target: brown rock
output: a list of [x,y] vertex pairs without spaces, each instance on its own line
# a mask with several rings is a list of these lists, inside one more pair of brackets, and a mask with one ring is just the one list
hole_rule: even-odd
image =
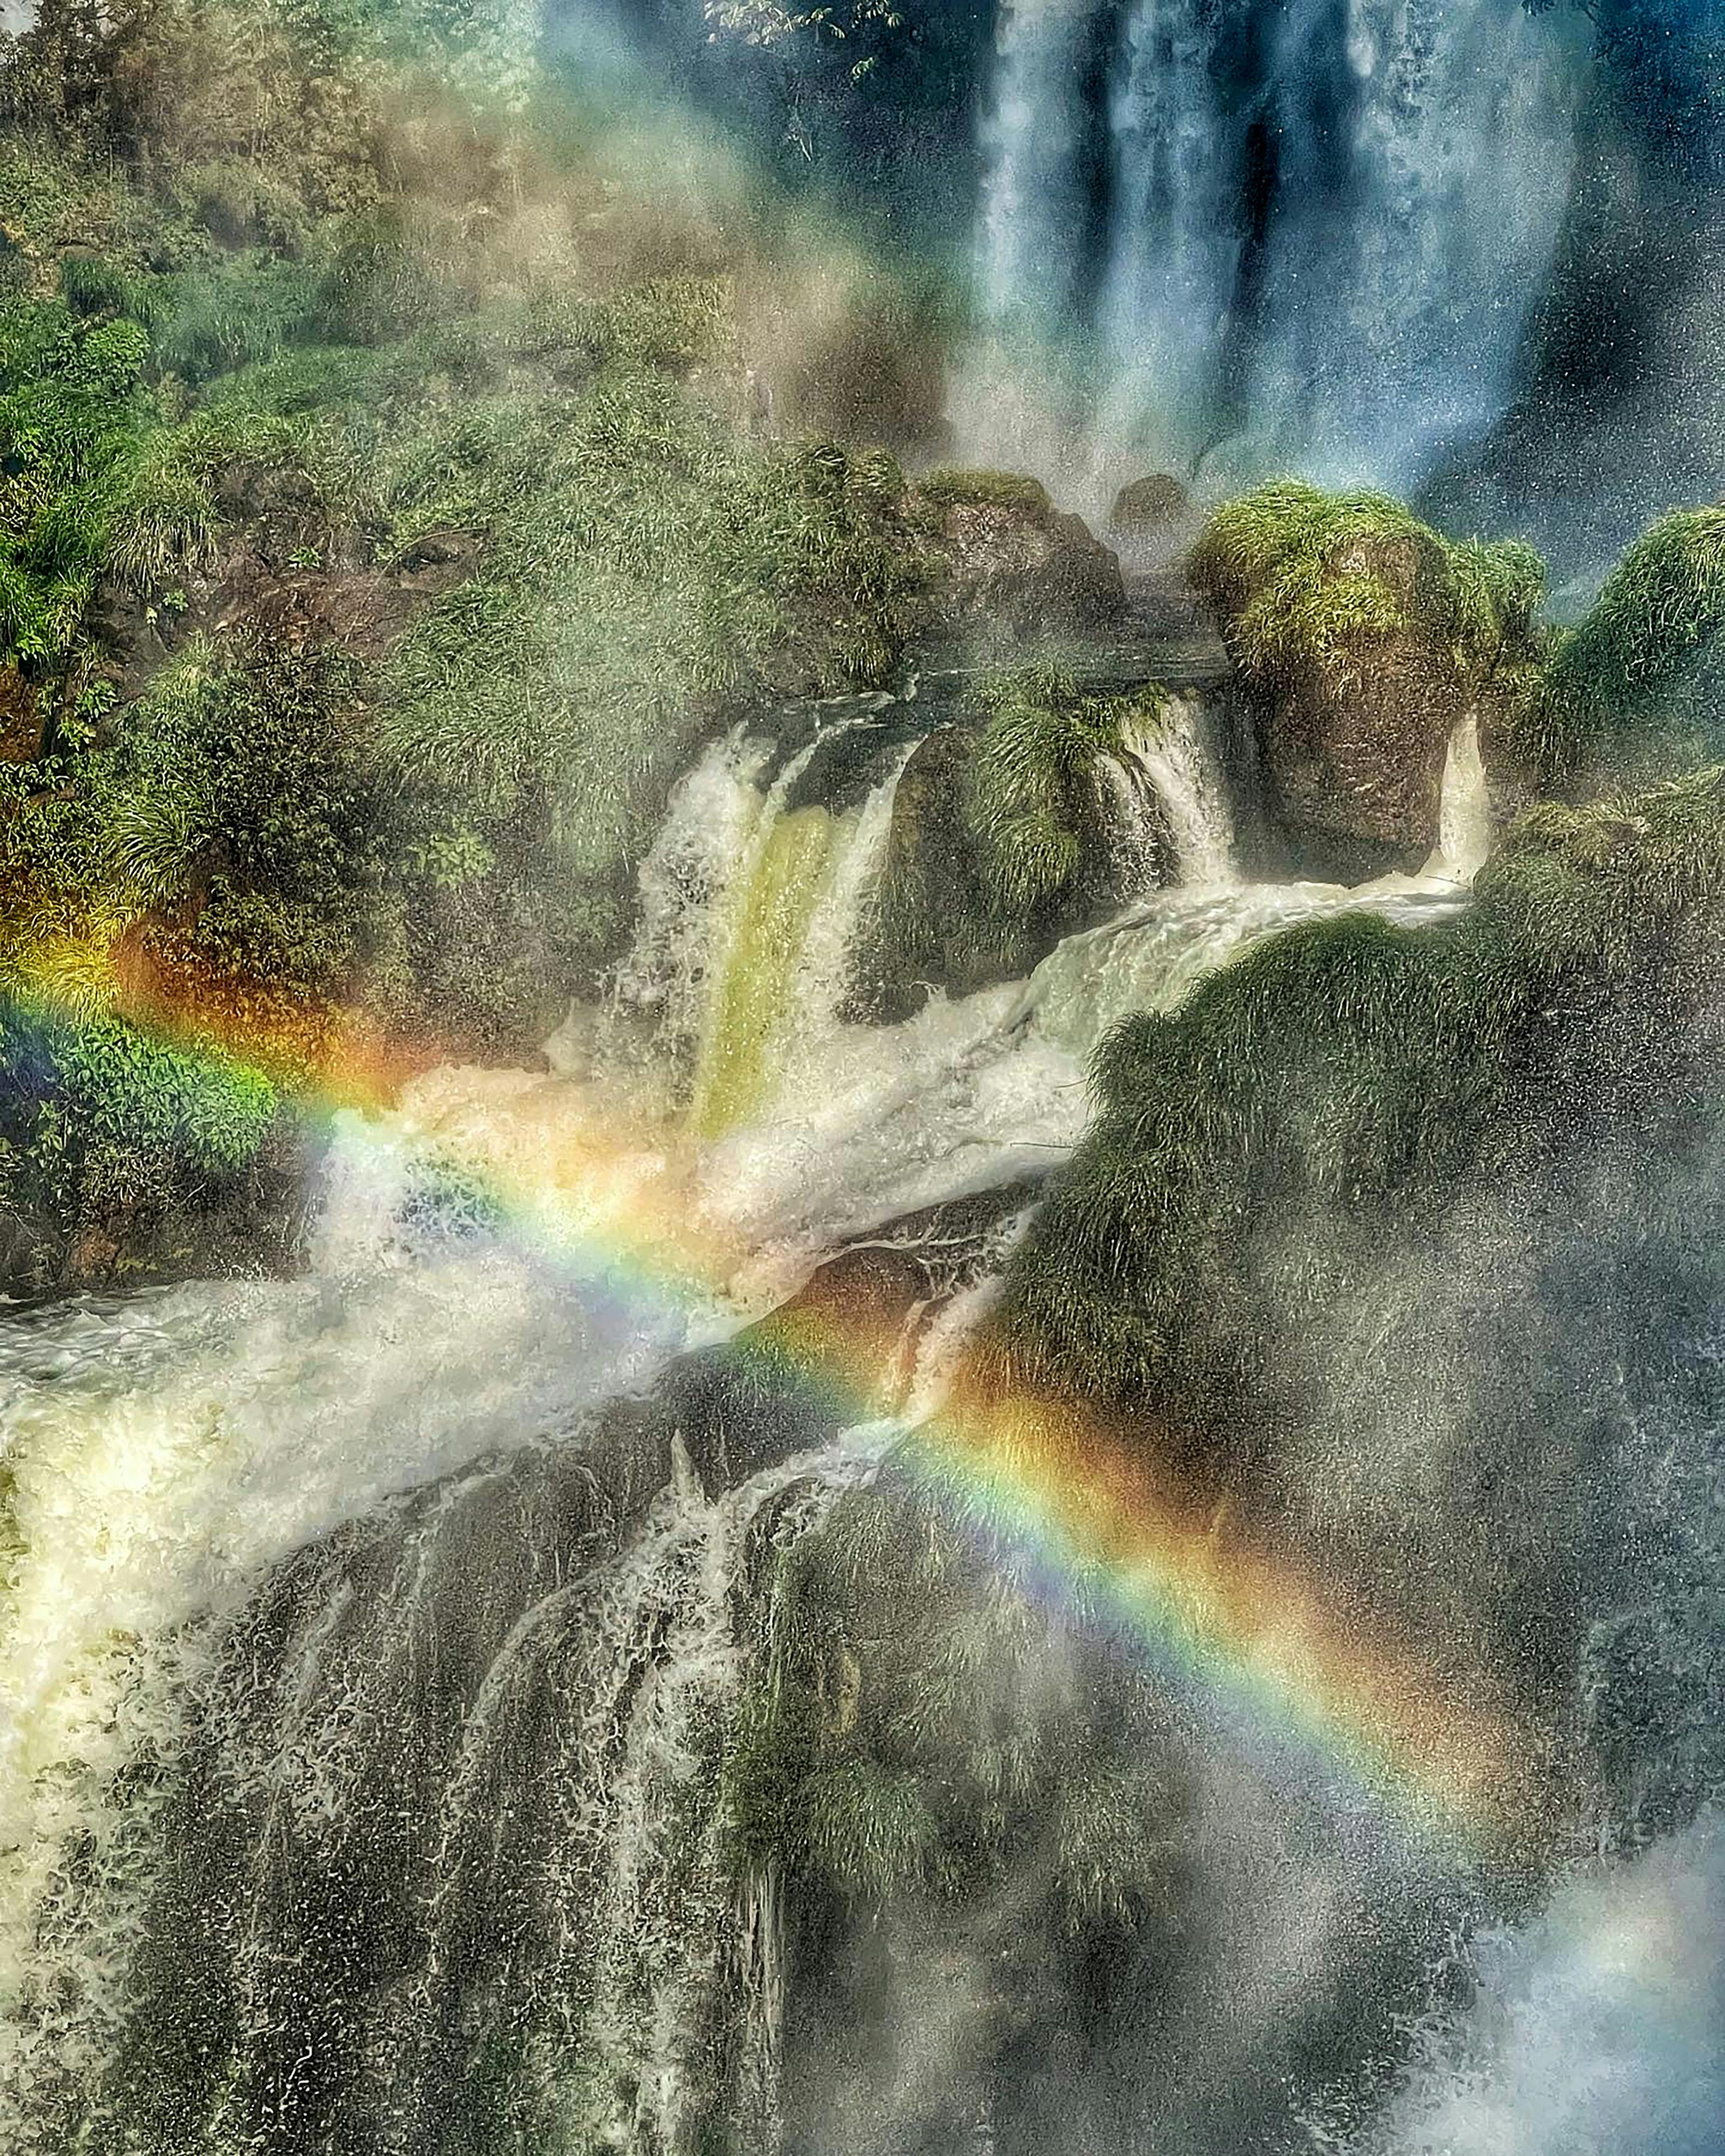
[[1109,520],[1111,530],[1125,538],[1144,539],[1170,536],[1190,521],[1194,507],[1185,487],[1178,480],[1167,474],[1153,474],[1131,481],[1117,494]]
[[1080,516],[1056,511],[1040,483],[1012,474],[935,474],[918,488],[915,500],[927,521],[937,567],[937,617],[941,628],[968,640],[995,643],[1081,637],[1114,624],[1126,609],[1126,593],[1117,557],[1091,534]]
[[1466,690],[1455,665],[1440,593],[1445,565],[1435,542],[1398,536],[1362,541],[1326,565],[1333,577],[1369,575],[1395,593],[1405,625],[1365,646],[1343,639],[1333,654],[1258,670],[1246,690],[1258,738],[1270,815],[1291,841],[1303,870],[1351,880],[1385,870],[1417,870],[1435,843],[1443,770],[1450,734],[1466,714]]
[[15,666],[0,667],[0,762],[32,763],[40,757],[44,744],[44,721],[34,690]]

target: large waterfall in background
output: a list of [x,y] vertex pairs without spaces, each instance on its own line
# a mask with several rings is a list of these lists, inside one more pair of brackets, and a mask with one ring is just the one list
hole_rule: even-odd
[[952,413],[967,459],[1038,470],[1078,506],[1105,510],[1114,485],[1147,467],[1200,478],[1209,491],[1276,470],[1409,490],[1443,453],[1484,434],[1507,404],[1523,331],[1545,286],[1566,204],[1588,58],[1574,29],[1528,18],[1517,0],[1030,0],[1000,10],[975,250],[982,337],[955,379]]

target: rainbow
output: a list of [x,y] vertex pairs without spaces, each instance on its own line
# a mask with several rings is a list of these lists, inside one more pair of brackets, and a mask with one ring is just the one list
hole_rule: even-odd
[[[1526,1737],[1466,1671],[1440,1671],[1430,1656],[1389,1635],[1381,1619],[1212,1515],[1199,1517],[1158,1466],[1149,1432],[1111,1424],[1067,1399],[999,1387],[961,1370],[938,1411],[906,1433],[894,1457],[973,1529],[980,1548],[1020,1586],[1052,1599],[1155,1666],[1230,1722],[1256,1749],[1309,1762],[1421,1840],[1476,1852],[1507,1850],[1524,1840],[1542,1815]],[[492,1120],[438,1127],[424,1142],[429,1168],[446,1168],[478,1191],[509,1240],[604,1296],[713,1322],[746,1253],[701,1225],[690,1179],[678,1170],[681,1135],[572,1116],[511,1147]],[[848,1423],[889,1416],[899,1341],[841,1310],[796,1306],[772,1317],[754,1337]],[[432,1050],[353,1029],[335,1034],[315,1079],[295,1088],[302,1113],[326,1127],[388,1109]],[[230,1026],[179,1012],[167,1031],[157,1009],[157,1037],[180,1055],[197,1058],[213,1085],[255,1083]]]

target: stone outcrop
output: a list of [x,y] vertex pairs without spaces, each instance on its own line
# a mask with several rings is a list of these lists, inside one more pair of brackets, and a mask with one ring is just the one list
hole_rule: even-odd
[[955,641],[989,646],[1080,639],[1117,625],[1126,610],[1127,595],[1117,557],[1091,533],[1081,517],[1056,511],[1040,482],[1018,475],[983,472],[933,474],[914,490],[913,508],[927,531],[934,572],[935,630]]
[[1172,843],[1166,830],[1137,832],[1138,855],[1127,863],[1109,820],[1110,804],[1098,781],[1080,789],[1074,806],[1081,841],[1079,868],[1069,881],[1034,905],[1009,909],[987,883],[971,815],[973,767],[981,727],[964,719],[937,726],[917,745],[897,783],[877,909],[852,988],[853,1014],[870,1022],[894,1022],[915,1012],[934,990],[957,998],[1029,973],[1063,937],[1108,916],[1124,901],[1129,881],[1143,878],[1145,846],[1159,853],[1164,878],[1175,875]]
[[1152,474],[1133,480],[1117,491],[1109,518],[1109,529],[1122,539],[1139,544],[1173,539],[1191,523],[1194,507],[1183,483],[1168,474]]
[[[1324,571],[1333,580],[1368,579],[1392,595],[1402,624],[1390,634],[1365,639],[1342,636],[1322,652],[1299,651],[1243,665],[1245,694],[1258,747],[1263,810],[1287,850],[1286,866],[1300,873],[1353,880],[1390,870],[1415,870],[1430,853],[1436,839],[1443,771],[1450,737],[1470,709],[1468,688],[1455,665],[1445,589],[1445,564],[1438,542],[1400,533],[1359,541],[1338,552]],[[1235,645],[1245,599],[1222,606],[1224,632]],[[1493,715],[1481,711],[1482,734]]]

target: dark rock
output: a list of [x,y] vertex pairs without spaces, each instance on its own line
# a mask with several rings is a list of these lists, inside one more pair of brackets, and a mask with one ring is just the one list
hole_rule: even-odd
[[1121,536],[1137,540],[1168,536],[1191,521],[1194,506],[1183,485],[1172,475],[1154,473],[1131,481],[1117,493],[1110,516],[1110,528]]
[[1395,593],[1404,624],[1362,659],[1342,639],[1332,659],[1299,658],[1248,683],[1245,695],[1258,734],[1267,813],[1292,849],[1289,865],[1300,872],[1353,880],[1389,870],[1417,870],[1435,844],[1446,745],[1466,711],[1440,597],[1445,564],[1435,541],[1399,535],[1358,542],[1327,566],[1336,577],[1370,576]]
[[936,610],[939,631],[956,641],[986,645],[1081,638],[1117,624],[1126,610],[1126,592],[1117,557],[1091,535],[1081,517],[1055,511],[1040,483],[1010,474],[935,474],[916,490],[914,501],[928,523],[936,568]]

